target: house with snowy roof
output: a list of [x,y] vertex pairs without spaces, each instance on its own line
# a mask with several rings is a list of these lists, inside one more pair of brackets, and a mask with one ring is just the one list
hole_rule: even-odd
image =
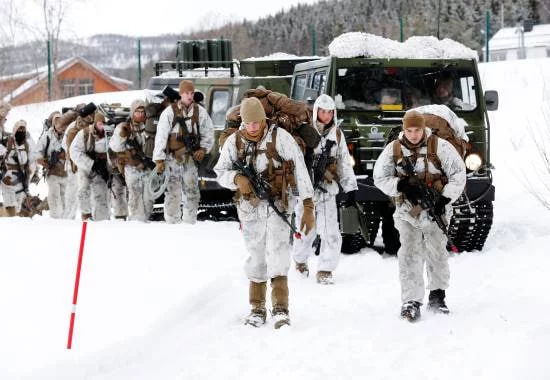
[[524,31],[523,26],[501,28],[489,41],[489,45],[490,61],[512,60],[526,58],[539,58],[550,57],[550,24],[543,24],[539,25],[534,25],[531,31]]
[[[126,91],[132,85],[131,81],[109,75],[83,58],[79,57],[74,57],[58,63],[56,78],[57,86],[52,92],[56,94],[55,98],[59,99],[82,95],[105,92]],[[20,105],[48,101],[48,66],[43,66],[31,72],[0,77],[0,98],[14,105]]]

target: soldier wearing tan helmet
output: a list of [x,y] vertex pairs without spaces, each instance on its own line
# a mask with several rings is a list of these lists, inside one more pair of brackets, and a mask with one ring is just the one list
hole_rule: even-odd
[[128,203],[129,219],[134,220],[145,221],[149,220],[153,207],[154,198],[153,200],[150,193],[146,188],[146,184],[154,164],[145,154],[144,150],[144,146],[146,142],[145,122],[146,118],[145,111],[145,102],[140,99],[136,99],[131,103],[130,112],[130,118],[117,126],[109,143],[110,148],[117,153],[119,170],[123,173],[128,189]]
[[260,195],[255,192],[250,180],[243,172],[235,169],[235,162],[252,168],[269,182],[269,196],[279,212],[286,213],[293,204],[289,199],[296,190],[304,210],[299,225],[305,236],[314,228],[315,221],[313,201],[313,189],[304,160],[302,152],[293,137],[282,128],[272,125],[268,125],[263,107],[257,98],[248,98],[241,103],[240,110],[243,128],[228,137],[224,144],[218,161],[214,169],[221,186],[236,191],[237,208],[248,256],[245,266],[245,271],[249,281],[249,301],[252,309],[244,323],[257,327],[264,324],[267,316],[266,303],[267,280],[271,282],[272,313],[275,328],[290,324],[289,313],[289,295],[287,275],[290,265],[291,245],[289,241],[289,228],[282,219],[271,207],[267,199],[259,199]]
[[164,210],[164,215],[166,223],[176,223],[183,222],[192,224],[196,223],[200,195],[198,184],[198,174],[197,165],[212,148],[214,140],[214,130],[212,121],[206,110],[193,99],[195,88],[193,82],[186,80],[181,80],[179,88],[181,99],[171,104],[161,114],[157,127],[153,157],[156,164],[156,168],[159,173],[166,171],[169,178],[165,193]]
[[65,195],[67,183],[67,173],[65,169],[66,154],[62,146],[62,142],[66,126],[61,121],[61,113],[57,112],[51,114],[51,127],[41,135],[37,143],[38,163],[43,167],[44,173],[48,187],[48,196],[49,216],[55,219],[63,218],[65,211]]
[[[448,222],[452,214],[451,204],[461,195],[466,183],[466,172],[464,162],[453,146],[448,142],[432,134],[430,129],[426,127],[424,116],[413,108],[403,116],[403,129],[398,139],[387,145],[375,163],[373,175],[375,185],[386,194],[394,199],[396,206],[394,217],[395,225],[400,235],[401,246],[398,252],[402,307],[400,316],[410,321],[416,321],[420,316],[420,309],[424,296],[424,265],[426,264],[428,282],[427,287],[430,291],[428,309],[437,313],[449,313],[445,301],[445,291],[448,287],[450,275],[448,262],[447,237],[425,209],[421,208],[421,192],[419,180],[432,187],[439,194],[433,212],[438,216],[444,216]],[[404,158],[409,159],[414,168],[415,176],[408,175],[403,166]]]
[[110,219],[109,201],[108,200],[109,193],[107,183],[109,179],[110,173],[109,165],[107,157],[107,145],[104,126],[105,118],[103,114],[95,112],[93,119],[93,123],[79,131],[75,137],[70,147],[70,153],[71,157],[78,169],[77,173],[78,183],[78,199],[82,220],[87,220],[91,219],[97,221],[106,220]]

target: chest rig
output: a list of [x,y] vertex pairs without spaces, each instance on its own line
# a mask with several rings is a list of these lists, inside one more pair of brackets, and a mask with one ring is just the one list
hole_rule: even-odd
[[[274,127],[271,133],[271,141],[267,142],[265,149],[256,149],[256,143],[246,139],[241,131],[236,131],[236,144],[238,160],[246,164],[248,161],[249,165],[255,166],[257,156],[261,154],[265,154],[267,161],[267,168],[260,173],[261,178],[267,182],[269,186],[269,193],[272,200],[280,200],[285,211],[288,207],[288,192],[289,187],[293,192],[297,192],[297,187],[294,173],[295,163],[291,160],[284,160],[279,154],[276,149],[277,127]],[[243,140],[247,141],[245,144]]]
[[[178,160],[185,160],[197,150],[200,148],[200,141],[199,106],[195,103],[193,103],[193,114],[189,117],[185,117],[182,110],[175,104],[171,105],[174,115],[172,123],[172,128],[179,124],[179,130],[175,133],[170,133],[167,144],[167,152],[174,154],[175,158]],[[186,121],[191,119],[191,132],[188,131]],[[195,134],[195,126],[197,131]]]
[[[427,139],[426,143],[427,151],[425,155],[419,154],[420,147],[411,149],[412,154],[411,159],[414,167],[416,164],[418,159],[424,159],[424,170],[417,173],[418,178],[425,183],[428,188],[432,187],[441,194],[443,188],[448,182],[448,178],[443,172],[440,161],[437,155],[437,151],[438,137],[435,135],[430,135]],[[393,161],[397,166],[402,161],[403,155],[400,140],[393,140]],[[429,173],[429,162],[431,162],[435,168],[443,174]],[[404,174],[397,172],[398,177],[404,177]]]

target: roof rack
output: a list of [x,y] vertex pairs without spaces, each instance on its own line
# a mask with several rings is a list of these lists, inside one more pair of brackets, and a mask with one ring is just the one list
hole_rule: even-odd
[[195,74],[201,73],[205,77],[209,77],[209,71],[222,72],[229,72],[230,77],[234,77],[236,73],[239,74],[239,64],[237,60],[227,61],[188,61],[179,60],[175,61],[160,61],[155,64],[155,75],[158,76],[165,73],[172,72],[177,72],[179,77],[184,77],[184,71],[187,77],[187,72],[191,71]]

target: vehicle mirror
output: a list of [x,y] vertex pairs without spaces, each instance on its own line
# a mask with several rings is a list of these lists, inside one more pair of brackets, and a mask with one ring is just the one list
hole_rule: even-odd
[[499,98],[498,97],[498,92],[493,90],[487,90],[489,91],[485,91],[484,95],[486,107],[488,111],[494,111],[498,109]]

